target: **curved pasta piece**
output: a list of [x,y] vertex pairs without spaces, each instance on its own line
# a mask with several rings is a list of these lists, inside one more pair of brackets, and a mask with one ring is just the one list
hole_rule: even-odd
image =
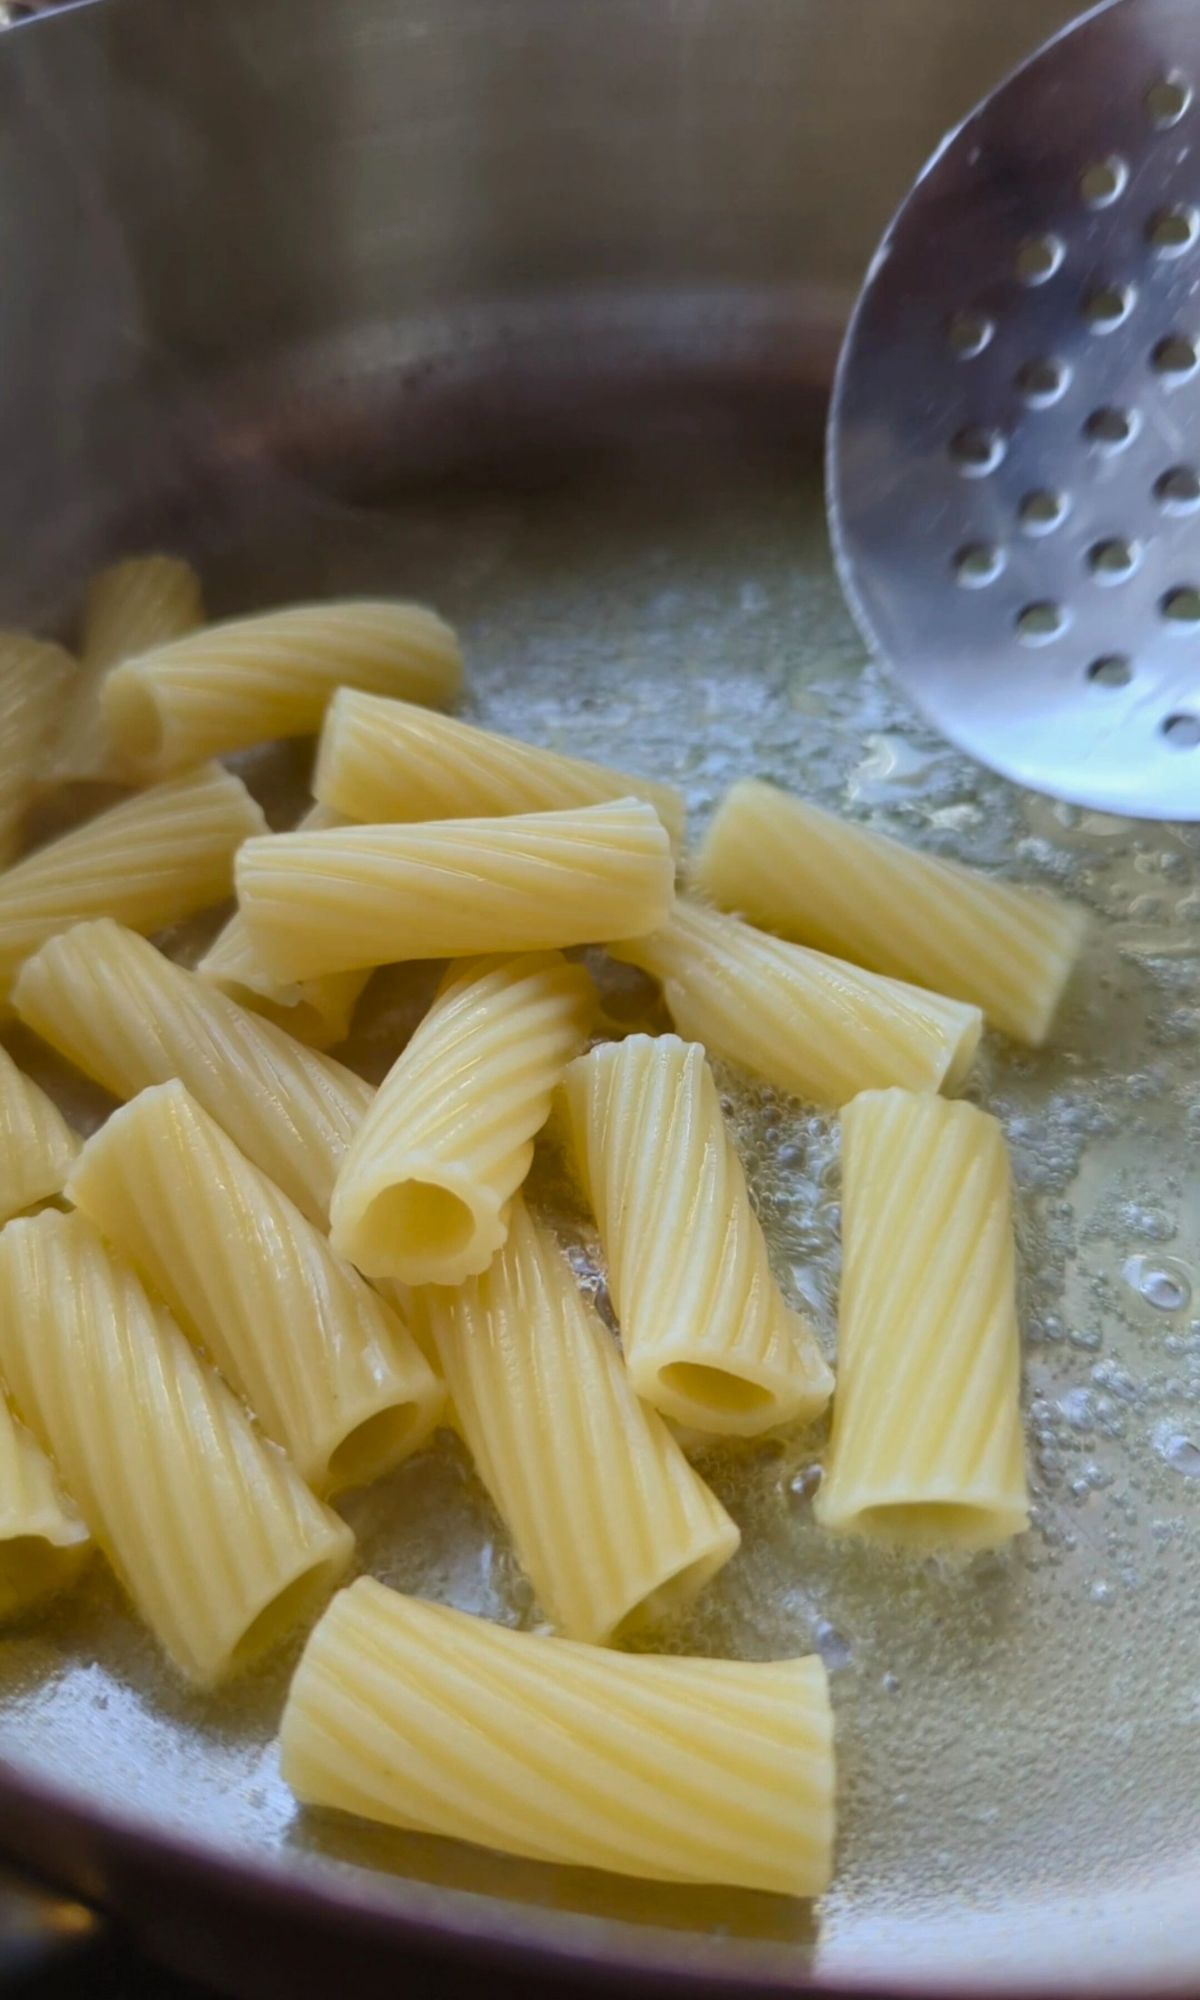
[[824,1526],[910,1546],[972,1550],[996,1545],[1028,1527],[1028,1500],[1019,1397],[1020,1364],[1009,1168],[1002,1132],[995,1119],[967,1104],[893,1090],[861,1095],[843,1111],[843,1264],[838,1343],[839,1376],[828,1465],[814,1505]]
[[74,1506],[62,1490],[52,1464],[28,1430],[13,1415],[0,1384],[0,1623],[16,1617],[42,1600],[70,1586],[93,1550],[90,1535]]
[[569,965],[558,952],[469,961],[450,966],[430,1011],[385,1079],[343,1159],[330,1208],[334,1248],[373,1278],[390,1277],[411,1285],[453,1285],[484,1270],[507,1236],[507,1205],[530,1171],[536,1135],[549,1117],[553,1091],[567,1062],[584,1046],[594,1011],[594,990],[584,968]]
[[84,1518],[138,1611],[182,1673],[204,1687],[241,1670],[313,1613],[351,1560],[354,1542],[347,1525],[313,1496],[283,1453],[260,1437],[231,1393],[195,1353],[165,1308],[153,1302],[130,1267],[110,1253],[84,1217],[47,1211],[34,1218],[14,1220],[0,1234],[0,1363],[21,1414],[58,1463]]
[[542,950],[642,933],[665,922],[674,897],[674,868],[667,834],[655,811],[642,801],[628,800],[570,811],[392,826],[359,826],[318,833],[295,833],[248,841],[239,854],[236,875],[240,907],[265,964],[281,979],[303,979],[354,967],[417,959],[471,956],[501,950]]
[[18,631],[0,631],[0,869],[8,865],[20,846],[26,814],[45,776],[46,762],[62,710],[78,672],[76,662],[62,648]]
[[336,811],[360,822],[409,822],[433,819],[499,816],[571,808],[636,796],[653,805],[677,850],[684,844],[685,808],[681,795],[668,785],[566,756],[412,705],[343,688],[334,697],[325,715],[313,777],[314,796]]
[[[298,982],[277,981],[265,967],[240,912],[234,913],[194,968],[200,977],[210,981],[235,1001],[270,1020],[309,1046],[323,1049],[342,1041],[348,1033],[355,1006],[370,975],[368,968],[334,973],[322,978]],[[344,823],[341,815],[315,804],[300,822],[297,831],[323,830]]]
[[595,1049],[569,1066],[563,1083],[574,1148],[598,1227],[631,1382],[638,1395],[669,1417],[700,1430],[746,1436],[816,1416],[828,1401],[834,1381],[810,1327],[786,1305],[771,1273],[763,1233],[750,1205],[744,1172],[723,1120],[717,1091],[702,1049],[676,1037],[635,1035]]
[[68,1198],[125,1255],[248,1402],[268,1435],[285,1447],[303,1477],[319,1494],[369,1482],[409,1455],[429,1436],[441,1413],[444,1393],[398,1314],[332,1251],[326,1238],[238,1148],[177,1081],[144,1090],[88,1140],[67,1185]]
[[0,1223],[61,1192],[80,1147],[80,1141],[66,1122],[53,1100],[18,1067],[6,1050],[0,1049]]
[[736,1551],[740,1537],[732,1520],[689,1464],[661,1418],[637,1400],[614,1342],[579,1292],[558,1244],[515,1197],[507,1242],[486,1273],[456,1289],[430,1288],[420,1296],[459,1428],[548,1618],[568,1636],[598,1643],[615,1641],[656,1622],[691,1600]]
[[0,1001],[7,1001],[20,963],[50,937],[87,917],[109,915],[140,932],[152,932],[223,899],[232,886],[234,853],[247,836],[263,832],[264,816],[240,780],[216,765],[209,765],[131,797],[40,848],[0,875]]
[[839,1105],[864,1089],[895,1084],[911,1089],[952,1090],[964,1082],[983,1031],[979,1009],[883,977],[767,935],[734,918],[680,898],[669,926],[655,935],[608,946],[612,955],[659,978],[667,1005],[680,1034],[797,1097],[819,1104]]
[[126,558],[96,573],[88,583],[82,618],[81,671],[50,759],[48,774],[52,782],[123,778],[129,769],[110,741],[101,708],[102,689],[109,671],[124,660],[174,640],[202,626],[205,616],[200,581],[191,565],[183,559],[161,554]]
[[293,1680],[281,1725],[282,1774],[301,1801],[542,1861],[591,1867],[662,1881],[731,1885],[801,1897],[819,1896],[830,1881],[834,1830],[834,1725],[825,1670],[817,1657],[763,1663],[626,1654],[511,1630],[449,1608],[405,1597],[366,1577],[338,1595],[309,1639]]
[[166,958],[149,943],[107,919],[77,926],[49,942],[23,966],[12,999],[20,1019],[77,1067],[116,1096],[127,1100],[148,1086],[178,1079],[256,1165],[313,1221],[324,1227],[338,1164],[374,1093],[368,1084],[328,1056],[316,1053]]
[[1069,974],[1080,953],[1086,928],[1085,912],[1051,894],[992,879],[958,863],[914,851],[760,781],[741,781],[727,792],[698,858],[697,883],[716,903],[790,939],[979,1006],[992,1025],[1020,1041],[1039,1046],[1045,1040]]
[[103,717],[116,749],[144,771],[160,774],[264,741],[317,733],[330,695],[343,683],[431,704],[451,700],[462,683],[462,658],[455,633],[435,612],[416,604],[368,600],[345,600],[290,607],[219,623],[119,665],[108,677],[102,695]]

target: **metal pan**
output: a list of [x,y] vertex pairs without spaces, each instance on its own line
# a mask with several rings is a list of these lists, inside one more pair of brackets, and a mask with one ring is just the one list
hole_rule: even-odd
[[[427,594],[464,628],[476,715],[569,748],[675,777],[702,818],[729,776],[754,769],[942,851],[1071,888],[1099,913],[1092,952],[1046,1056],[990,1046],[976,1089],[1007,1121],[1019,1180],[1035,1530],[1010,1552],[954,1571],[831,1543],[810,1518],[812,1438],[706,1462],[746,1532],[746,1550],[671,1644],[760,1655],[819,1647],[832,1667],[840,1739],[842,1827],[836,1888],[817,1915],[774,1900],[653,1890],[297,1813],[277,1778],[272,1742],[290,1660],[211,1703],[175,1687],[99,1570],[55,1616],[0,1641],[0,1845],[15,1860],[120,1917],[150,1950],[241,1994],[389,1993],[408,1974],[524,1991],[546,1979],[700,1992],[969,1990],[1170,1993],[1200,1985],[1200,1184],[1199,833],[1063,809],[987,777],[931,735],[862,655],[828,567],[818,465],[823,401],[845,307],[882,223],[937,135],[1069,9],[1032,0],[984,10],[953,0],[210,0],[105,0],[20,26],[0,41],[0,617],[56,619],[96,558],[147,544],[194,551],[219,611],[347,588]],[[348,1507],[370,1568],[393,1582],[520,1623],[536,1614],[462,1459],[445,1442]],[[829,1121],[727,1078],[780,1275],[832,1332],[837,1197]],[[386,989],[372,999],[352,1053],[377,1072],[396,1037]]]

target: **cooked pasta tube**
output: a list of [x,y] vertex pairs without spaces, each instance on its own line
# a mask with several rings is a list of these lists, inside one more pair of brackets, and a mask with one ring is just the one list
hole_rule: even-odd
[[802,1099],[837,1106],[865,1088],[895,1084],[914,1089],[953,1090],[966,1078],[982,1032],[980,1010],[862,970],[816,952],[770,937],[733,917],[680,898],[667,928],[653,935],[608,946],[612,955],[659,978],[669,1012],[680,1034]]
[[667,834],[655,811],[642,801],[626,800],[568,811],[279,835],[247,842],[239,854],[236,875],[240,907],[265,964],[281,979],[307,979],[343,969],[414,959],[472,956],[500,950],[542,950],[642,933],[666,921],[674,896],[674,868]]
[[81,1143],[66,1122],[54,1101],[18,1067],[6,1050],[0,1049],[0,1223],[61,1192]]
[[19,964],[52,936],[85,918],[108,914],[141,933],[160,929],[228,896],[232,882],[234,853],[246,836],[263,831],[263,813],[237,778],[212,764],[152,788],[113,807],[30,854],[0,876],[0,1001],[7,1001]]
[[303,1477],[320,1494],[371,1481],[412,1452],[428,1436],[441,1414],[443,1391],[398,1314],[333,1252],[324,1234],[252,1163],[177,1081],[144,1090],[88,1140],[67,1184],[67,1196],[128,1259],[248,1402],[269,1437],[285,1447]]
[[1086,925],[1084,911],[1052,895],[990,878],[957,863],[911,850],[891,839],[844,821],[764,782],[742,780],[726,794],[698,859],[697,883],[716,903],[790,939],[979,1006],[991,1024],[1020,1041],[1038,1045],[1045,1040],[1068,976],[1080,952]]
[[430,1288],[421,1298],[458,1424],[547,1617],[566,1635],[600,1644],[657,1622],[693,1597],[737,1551],[738,1529],[690,1465],[660,1417],[636,1398],[613,1340],[584,1299],[557,1244],[517,1195],[512,1204],[507,1242],[487,1272],[456,1289]]
[[453,1285],[484,1270],[506,1238],[508,1203],[529,1172],[537,1133],[549,1117],[552,1094],[565,1066],[585,1043],[594,1010],[594,990],[585,969],[567,963],[558,952],[469,961],[451,966],[428,1014],[385,1079],[343,1159],[330,1208],[333,1246],[371,1277],[390,1277],[412,1285]]
[[72,1583],[93,1549],[89,1533],[72,1502],[64,1494],[52,1464],[28,1430],[13,1415],[0,1384],[0,1621],[7,1621]]
[[[367,969],[337,972],[315,980],[288,982],[276,980],[263,964],[242,915],[235,911],[195,968],[200,977],[212,982],[240,1004],[274,1022],[311,1047],[326,1048],[343,1040],[348,1033],[355,1006],[370,975]],[[316,804],[305,814],[295,831],[323,830],[344,823],[342,816]]]
[[843,1266],[838,1335],[838,1382],[828,1465],[814,1507],[826,1527],[919,1547],[985,1548],[1019,1533],[1028,1525],[1028,1501],[1019,1396],[1020,1358],[1014,1292],[1014,1252],[1009,1169],[1003,1135],[995,1119],[967,1104],[892,1090],[863,1094],[843,1111]]
[[50,760],[48,776],[55,782],[92,779],[119,779],[129,772],[110,740],[101,709],[102,688],[110,670],[123,661],[188,634],[205,622],[200,580],[189,563],[173,556],[153,554],[124,559],[98,572],[89,582],[82,617],[81,672],[76,682]]
[[675,1037],[635,1035],[581,1057],[566,1070],[564,1092],[576,1156],[597,1223],[608,1269],[609,1289],[634,1390],[664,1414],[699,1430],[746,1436],[817,1415],[829,1399],[833,1379],[810,1327],[786,1305],[771,1273],[763,1233],[750,1204],[743,1168],[724,1124],[718,1094],[702,1048]]
[[730,1885],[800,1897],[821,1895],[831,1876],[835,1786],[833,1724],[825,1669],[817,1657],[761,1662],[626,1654],[507,1629],[474,1616],[402,1595],[366,1577],[337,1595],[311,1636],[293,1680],[281,1725],[282,1774],[301,1801],[530,1858],[670,1882]]
[[325,715],[313,777],[314,796],[336,811],[361,822],[408,822],[432,819],[498,816],[572,808],[637,796],[653,805],[677,849],[682,845],[686,808],[673,787],[531,745],[419,707],[344,688],[335,695]]
[[239,1147],[313,1221],[324,1226],[338,1164],[373,1095],[369,1085],[331,1058],[314,1052],[170,960],[132,932],[104,919],[78,926],[51,940],[23,966],[12,999],[22,1021],[93,1080],[121,1099],[177,1077]]
[[7,866],[20,846],[26,814],[44,776],[46,761],[63,708],[79,670],[74,660],[61,648],[18,631],[0,631],[0,869]]
[[186,1677],[207,1686],[245,1667],[313,1613],[350,1561],[354,1541],[347,1526],[312,1495],[282,1451],[261,1438],[229,1390],[198,1357],[166,1309],[152,1300],[130,1266],[112,1254],[82,1215],[49,1212],[11,1222],[0,1235],[0,1364],[20,1413],[55,1459],[84,1519],[143,1619]]
[[103,717],[114,745],[142,770],[160,774],[263,741],[316,734],[330,695],[341,683],[431,704],[450,700],[461,686],[462,662],[456,635],[435,612],[416,604],[367,600],[346,600],[295,606],[216,624],[121,664],[107,677],[102,696]]

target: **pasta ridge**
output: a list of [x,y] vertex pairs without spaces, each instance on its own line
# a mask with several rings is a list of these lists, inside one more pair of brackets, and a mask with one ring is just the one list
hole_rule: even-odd
[[43,780],[63,696],[78,676],[77,662],[62,648],[19,631],[1,630],[0,635],[0,867],[7,867],[20,846],[27,812]]
[[0,1048],[0,1223],[61,1191],[81,1143],[68,1125],[53,1100],[18,1067],[6,1050]]
[[120,779],[130,773],[112,743],[102,713],[102,690],[109,671],[125,659],[185,635],[204,623],[204,608],[200,581],[190,563],[172,556],[155,554],[124,559],[95,574],[87,584],[82,623],[81,670],[49,761],[48,776],[53,784],[77,780]]

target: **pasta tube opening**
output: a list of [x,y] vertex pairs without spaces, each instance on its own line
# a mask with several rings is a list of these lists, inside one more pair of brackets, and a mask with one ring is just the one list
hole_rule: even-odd
[[430,1431],[428,1404],[414,1400],[378,1412],[367,1418],[344,1437],[333,1452],[329,1461],[330,1491],[338,1491],[353,1486],[369,1484],[401,1461]]
[[412,1178],[380,1191],[365,1207],[354,1230],[355,1259],[368,1274],[387,1275],[399,1266],[414,1283],[445,1281],[445,1267],[473,1245],[480,1251],[500,1249],[504,1237],[496,1204],[472,1202],[444,1182]]
[[982,1500],[977,1504],[961,1501],[911,1500],[895,1499],[869,1506],[847,1517],[845,1525],[866,1538],[884,1541],[894,1547],[927,1552],[950,1549],[969,1553],[989,1548],[1023,1531],[1028,1522],[1025,1507],[1005,1507],[1002,1500]]
[[719,1544],[664,1575],[658,1583],[641,1597],[605,1636],[605,1643],[616,1646],[653,1631],[687,1608],[703,1591],[730,1559],[735,1550],[727,1536]]
[[[776,1400],[771,1389],[723,1367],[692,1362],[670,1363],[658,1372],[658,1382],[673,1404],[693,1405],[706,1416],[723,1413],[749,1415],[770,1408]],[[687,1421],[681,1409],[680,1420]]]
[[90,1539],[81,1524],[76,1538],[68,1543],[55,1543],[46,1536],[33,1533],[18,1535],[0,1543],[0,1621],[5,1621],[64,1589],[72,1582],[91,1550]]
[[157,760],[163,752],[164,734],[162,721],[155,698],[144,685],[134,679],[118,679],[112,676],[105,697],[106,722],[115,740],[119,741],[125,754],[139,764],[148,764]]
[[232,1652],[226,1672],[232,1675],[238,1674],[275,1649],[297,1626],[310,1624],[343,1575],[346,1567],[346,1552],[340,1549],[337,1554],[311,1563],[268,1599],[245,1629]]

